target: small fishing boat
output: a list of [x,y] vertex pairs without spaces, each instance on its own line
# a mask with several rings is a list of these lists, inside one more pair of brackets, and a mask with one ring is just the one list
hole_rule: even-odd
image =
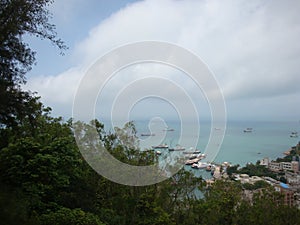
[[253,131],[253,128],[248,128],[244,129],[244,131],[245,133],[249,133]]

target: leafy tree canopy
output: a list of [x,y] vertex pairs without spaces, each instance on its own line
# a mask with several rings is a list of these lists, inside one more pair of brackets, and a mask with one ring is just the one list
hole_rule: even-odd
[[[35,53],[28,44],[24,42],[24,35],[32,35],[42,39],[46,39],[62,50],[67,49],[61,39],[57,38],[54,25],[49,22],[50,14],[47,8],[53,1],[51,0],[1,0],[0,3],[0,85],[0,127],[7,126],[11,127],[16,125],[14,119],[27,112],[26,104],[34,99],[31,94],[33,93],[21,91],[20,85],[26,82],[25,74],[30,70],[35,62]],[[31,114],[30,110],[27,114]]]

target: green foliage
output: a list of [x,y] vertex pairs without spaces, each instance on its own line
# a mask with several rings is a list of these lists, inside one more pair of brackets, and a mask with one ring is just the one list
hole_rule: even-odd
[[[107,180],[94,172],[83,160],[76,146],[71,127],[71,120],[65,123],[59,118],[51,118],[48,111],[36,117],[36,124],[37,132],[32,134],[27,123],[23,123],[19,132],[9,132],[10,138],[10,143],[0,151],[0,179],[1,183],[0,198],[0,207],[5,210],[0,210],[0,216],[6,224],[64,224],[183,224],[262,224],[272,220],[271,224],[281,224],[279,215],[290,215],[293,211],[294,217],[288,218],[289,224],[296,224],[300,214],[297,209],[282,205],[281,196],[276,193],[262,182],[258,182],[253,185],[253,189],[267,189],[263,192],[255,194],[251,202],[242,198],[242,187],[239,183],[230,181],[217,181],[210,189],[205,189],[202,179],[196,178],[189,172],[182,170],[171,178],[159,184],[142,187],[132,187],[120,185]],[[122,148],[118,141],[117,136],[105,133],[103,125],[96,120],[90,124],[96,124],[101,143],[107,143],[111,152],[117,151],[129,161],[141,157],[136,151],[131,152],[131,157],[127,157],[128,148]],[[199,187],[204,195],[201,199],[195,194],[199,191]]]
[[[237,224],[262,224],[260,225],[267,224],[298,224],[297,220],[299,217],[299,210],[295,208],[291,209],[295,213],[294,218],[289,218],[283,219],[282,215],[287,215],[291,214],[286,211],[289,207],[282,205],[282,197],[279,192],[274,191],[271,187],[262,190],[261,191],[255,192],[252,200],[252,204],[244,200],[237,211],[237,216],[236,220]],[[286,223],[288,219],[290,223]]]
[[24,76],[27,71],[31,69],[35,59],[35,54],[23,40],[23,36],[26,34],[36,36],[42,39],[47,39],[57,46],[62,49],[66,48],[62,41],[56,38],[55,26],[49,23],[50,14],[46,7],[53,1],[49,0],[16,0],[6,1],[2,0],[0,3],[0,21],[1,25],[0,32],[0,40],[1,78],[9,84],[14,84],[23,83],[25,80]]
[[0,86],[0,127],[9,127],[16,128],[24,117],[31,117],[35,110],[30,106],[35,106],[36,99],[31,92],[23,91],[21,90],[20,85],[26,83],[25,75],[31,68],[35,61],[35,53],[24,40],[24,35],[30,35],[39,37],[39,38],[48,40],[62,50],[66,49],[66,47],[60,39],[56,37],[55,26],[49,23],[49,17],[51,16],[47,8],[52,2],[52,0],[1,0],[0,3]]
[[221,181],[217,181],[213,186],[210,191],[206,193],[206,198],[207,200],[204,208],[203,217],[203,224],[233,224],[233,220],[235,215],[235,211],[237,206],[241,199],[241,192],[242,190],[240,186],[236,185],[236,183],[232,182]]
[[291,162],[293,157],[292,155],[288,155],[283,158],[278,158],[277,157],[276,162]]
[[11,188],[4,185],[4,184],[0,183],[0,212],[1,224],[11,225],[20,224],[24,224],[28,223],[29,219],[29,215],[28,211],[29,205],[29,199],[19,190],[11,190]]
[[40,224],[43,225],[63,225],[67,224],[80,225],[105,225],[99,219],[96,215],[82,211],[81,209],[74,209],[62,208],[58,210],[57,211],[48,213],[49,214],[44,214],[39,217]]
[[250,176],[266,176],[271,177],[275,179],[277,175],[264,166],[262,165],[256,165],[249,163],[251,164],[248,164],[244,167],[238,170],[237,173],[244,174],[248,174]]
[[244,186],[242,187],[248,190],[255,190],[263,188],[265,188],[269,187],[269,184],[266,182],[262,180],[260,181],[258,181],[253,184],[247,183],[245,183],[241,186]]
[[239,165],[229,166],[227,169],[227,173],[230,177],[233,173],[237,173],[238,169],[238,167],[241,165],[237,164]]

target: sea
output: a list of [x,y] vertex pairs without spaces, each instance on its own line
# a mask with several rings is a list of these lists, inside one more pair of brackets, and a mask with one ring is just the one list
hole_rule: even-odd
[[[212,131],[217,132],[224,133],[224,137],[218,144],[218,150],[216,155],[212,161],[218,163],[228,162],[233,165],[239,164],[240,166],[244,166],[248,163],[254,163],[266,157],[274,160],[279,157],[284,157],[284,152],[288,150],[299,142],[300,138],[290,137],[292,131],[300,133],[300,122],[298,121],[241,121],[227,121],[226,128],[212,127],[211,121],[200,121],[196,127],[199,127],[199,133],[195,132],[195,123],[185,123],[184,133],[182,133],[182,128],[183,124],[178,121],[160,121],[159,119],[150,121],[142,120],[137,120],[133,121],[136,127],[137,135],[140,140],[140,149],[149,149],[153,146],[161,144],[166,144],[170,147],[175,147],[179,144],[188,150],[191,148],[200,150],[204,154]],[[167,154],[174,154],[174,152],[169,152],[166,150],[160,150]],[[243,132],[247,128],[252,128],[252,132]],[[154,136],[142,136],[142,134],[151,134]],[[185,169],[191,170],[190,166]],[[202,172],[201,176],[206,176]],[[181,143],[185,143],[184,147]],[[111,125],[106,126],[111,128]]]

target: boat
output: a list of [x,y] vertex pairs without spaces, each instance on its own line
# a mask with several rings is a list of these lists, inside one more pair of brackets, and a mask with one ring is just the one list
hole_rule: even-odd
[[193,165],[193,164],[198,162],[202,159],[198,158],[194,158],[196,159],[190,159],[185,161],[185,165]]
[[141,136],[155,136],[155,134],[153,133],[142,133]]
[[167,128],[162,131],[174,131],[174,129],[172,128]]
[[291,133],[290,137],[295,138],[299,137],[298,136],[298,132],[291,132]]
[[189,151],[186,151],[182,153],[185,154],[189,154],[189,155],[193,154],[197,154],[201,153],[201,151],[197,149],[195,149],[192,147],[190,147]]
[[180,145],[176,145],[176,147],[174,148],[169,148],[169,151],[184,151],[185,149],[186,148]]
[[206,158],[206,155],[202,153],[203,154],[199,154],[200,159],[202,159]]
[[249,133],[253,131],[253,128],[248,128],[244,129],[244,131],[245,133]]
[[154,152],[158,155],[159,155],[163,154],[159,151]]
[[153,146],[151,147],[154,149],[167,149],[168,147],[168,145],[166,144],[159,144],[161,145]]
[[194,165],[192,164],[197,163],[201,160],[207,156],[204,154],[197,154],[199,155],[195,158],[189,159],[185,161],[185,165]]
[[192,168],[197,169],[202,169],[207,168],[210,164],[203,162],[199,162],[192,164]]
[[191,156],[190,154],[188,158],[191,160],[194,159],[198,157],[198,154],[191,154]]
[[188,155],[194,154],[198,154],[202,152],[199,150],[195,150],[197,151],[186,151],[182,153]]

